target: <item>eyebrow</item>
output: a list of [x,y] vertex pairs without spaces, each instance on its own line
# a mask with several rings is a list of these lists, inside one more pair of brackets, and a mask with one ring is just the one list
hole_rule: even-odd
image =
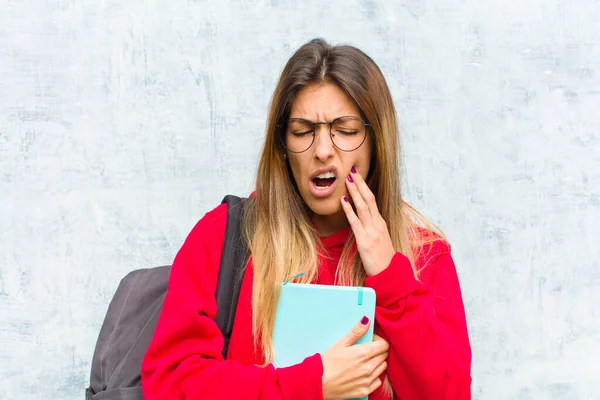
[[331,122],[339,118],[344,117],[350,117],[363,118],[359,115],[349,114],[342,114],[340,115],[327,121],[314,121],[306,117],[296,117],[290,116],[289,119],[300,119],[308,121],[313,123],[324,122]]

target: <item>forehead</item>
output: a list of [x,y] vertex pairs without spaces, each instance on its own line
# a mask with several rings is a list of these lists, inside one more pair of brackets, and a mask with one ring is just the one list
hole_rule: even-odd
[[296,96],[292,104],[290,118],[303,118],[315,121],[329,121],[341,116],[360,116],[359,110],[355,103],[336,83],[326,82],[325,83],[311,84],[302,89]]

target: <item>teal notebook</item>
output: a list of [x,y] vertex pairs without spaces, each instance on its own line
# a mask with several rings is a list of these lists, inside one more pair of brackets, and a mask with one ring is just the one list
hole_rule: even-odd
[[372,288],[308,284],[285,283],[281,287],[281,293],[277,308],[273,336],[273,342],[275,354],[273,365],[277,367],[284,367],[300,363],[307,357],[317,353],[322,353],[337,341],[347,335],[355,325],[366,315],[372,321],[369,330],[357,343],[367,343],[373,340],[373,325],[376,297],[375,292]]

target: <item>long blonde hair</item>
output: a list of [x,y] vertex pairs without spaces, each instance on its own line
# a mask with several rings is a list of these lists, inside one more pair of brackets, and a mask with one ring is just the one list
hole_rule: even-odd
[[[381,71],[372,59],[354,46],[331,46],[321,39],[314,39],[298,49],[286,64],[273,95],[268,116],[265,139],[256,176],[256,189],[248,207],[244,232],[251,251],[253,268],[252,325],[256,348],[263,352],[265,365],[273,361],[272,335],[278,296],[277,284],[299,273],[305,274],[299,281],[310,282],[317,277],[319,255],[325,251],[311,222],[309,212],[298,191],[281,143],[282,130],[278,127],[290,114],[291,107],[297,93],[311,83],[334,82],[353,99],[365,120],[370,123],[373,142],[373,153],[367,182],[376,197],[378,208],[388,227],[395,249],[408,257],[418,278],[418,272],[415,268],[416,249],[422,248],[423,235],[416,232],[422,225],[430,231],[440,231],[403,200],[401,194],[400,148],[397,118],[390,91]],[[356,253],[354,236],[350,234],[341,257],[336,276],[337,283],[343,285],[363,285],[366,275],[360,258]],[[439,236],[429,235],[429,240]]]

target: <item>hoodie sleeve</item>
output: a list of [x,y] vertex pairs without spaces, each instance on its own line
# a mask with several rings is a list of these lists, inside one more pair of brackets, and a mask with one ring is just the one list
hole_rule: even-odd
[[375,325],[376,332],[390,343],[387,374],[396,398],[404,400],[423,399],[470,399],[471,370],[471,352],[462,297],[456,270],[450,251],[450,247],[446,242],[436,241],[425,256],[428,260],[421,271],[420,280],[415,279],[412,267],[407,257],[400,253],[396,253],[388,267],[377,275],[366,278],[365,285],[374,289],[377,295]]
[[223,204],[207,214],[194,228],[178,253],[173,263],[166,296],[161,314],[151,343],[142,363],[142,386],[144,399],[242,399],[257,400],[262,399],[279,400],[322,399],[322,363],[319,353],[309,357],[299,364],[284,368],[275,368],[271,365],[264,367],[245,365],[233,360],[223,360],[222,351],[224,339],[215,321],[217,307],[215,293],[220,259],[226,224],[227,205]]

